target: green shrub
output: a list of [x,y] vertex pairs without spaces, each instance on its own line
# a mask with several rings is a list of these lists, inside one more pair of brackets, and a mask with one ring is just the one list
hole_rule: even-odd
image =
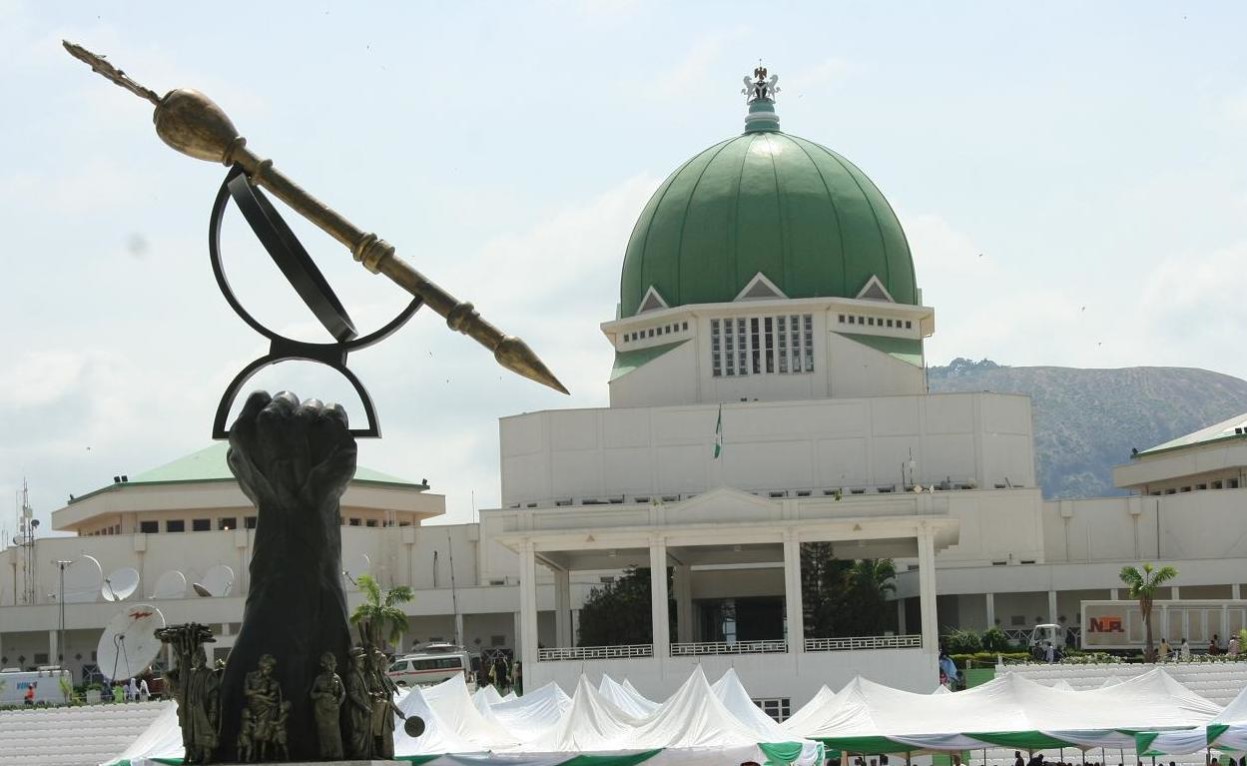
[[954,654],[950,655],[959,670],[974,667],[991,667],[997,664],[998,658],[1008,662],[1024,662],[1031,658],[1027,652],[987,652]]
[[1012,643],[1000,628],[992,626],[982,634],[981,640],[982,650],[990,652],[1004,652],[1012,649]]
[[981,651],[983,647],[979,634],[974,630],[960,628],[949,630],[942,638],[943,649],[950,654],[971,654]]

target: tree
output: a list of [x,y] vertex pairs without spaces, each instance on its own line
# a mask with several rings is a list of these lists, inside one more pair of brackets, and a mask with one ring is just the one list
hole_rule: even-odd
[[802,568],[802,600],[804,613],[805,633],[808,637],[839,637],[880,635],[894,626],[895,607],[888,597],[895,592],[895,565],[890,559],[865,559],[856,561],[836,559],[830,543],[808,543],[801,546]]
[[380,586],[372,576],[366,574],[358,576],[356,582],[365,595],[365,602],[356,608],[350,619],[351,624],[357,625],[362,644],[380,647],[385,641],[397,645],[408,624],[407,614],[398,605],[411,601],[414,595],[410,587],[402,586],[388,589],[383,596]]
[[[649,568],[628,567],[619,577],[601,586],[593,588],[580,611],[578,646],[608,646],[642,644],[651,644],[653,640],[651,603],[651,581]],[[672,602],[669,598],[669,615]]]
[[1153,646],[1151,615],[1155,594],[1159,586],[1177,577],[1178,571],[1172,566],[1154,568],[1152,564],[1146,562],[1141,569],[1133,566],[1124,566],[1118,576],[1129,588],[1130,597],[1138,600],[1145,629],[1145,645],[1144,658],[1146,662],[1153,662],[1155,658]]

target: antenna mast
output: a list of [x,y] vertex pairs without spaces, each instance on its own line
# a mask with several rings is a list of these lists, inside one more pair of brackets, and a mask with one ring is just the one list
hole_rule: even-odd
[[450,568],[450,574],[452,594],[452,607],[454,623],[455,639],[455,645],[462,646],[463,637],[459,634],[460,618],[457,606],[457,592],[456,590],[452,540],[449,525],[446,530],[448,547],[448,556]]
[[[19,550],[18,556],[22,569],[22,579],[21,602],[30,605],[35,604],[37,591],[35,565],[35,531],[39,525],[33,514],[33,510],[30,505],[27,482],[24,478],[22,489],[18,494],[17,511],[17,530],[15,542]],[[15,594],[15,599],[19,597]]]

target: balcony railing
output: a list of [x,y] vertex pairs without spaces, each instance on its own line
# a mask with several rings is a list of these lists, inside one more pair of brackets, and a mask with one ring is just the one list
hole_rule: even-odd
[[729,642],[707,642],[673,643],[671,647],[671,656],[680,656],[723,655],[769,653],[786,653],[788,649],[787,640],[760,640]]
[[603,646],[548,648],[538,648],[538,661],[589,660],[632,658],[647,658],[653,656],[653,647],[649,644],[633,645]]
[[922,648],[922,638],[920,634],[907,635],[877,636],[830,638],[806,638],[804,644],[806,652],[915,648]]

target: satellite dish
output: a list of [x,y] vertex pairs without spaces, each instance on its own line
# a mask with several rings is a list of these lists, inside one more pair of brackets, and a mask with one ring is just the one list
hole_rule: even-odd
[[146,604],[136,604],[117,614],[107,625],[100,639],[96,654],[99,671],[108,680],[112,681],[134,677],[140,674],[155,660],[161,648],[161,642],[155,635],[156,630],[165,626],[164,616],[154,606]]
[[235,577],[233,570],[228,566],[221,563],[210,568],[205,574],[201,582],[194,585],[196,592],[202,596],[201,588],[206,591],[208,596],[221,597],[228,596],[233,586]]
[[64,568],[64,584],[63,599],[65,603],[88,603],[95,602],[100,597],[103,578],[102,568],[98,560],[88,555],[83,555]]
[[344,576],[348,582],[352,587],[357,587],[356,582],[359,576],[370,573],[371,569],[371,561],[369,555],[360,552],[344,562]]
[[151,594],[152,599],[179,599],[185,597],[187,588],[187,580],[184,574],[177,570],[170,570],[161,574],[158,578]]
[[123,601],[135,593],[140,583],[140,576],[138,571],[132,568],[120,568],[112,572],[104,579],[101,593],[106,601]]

